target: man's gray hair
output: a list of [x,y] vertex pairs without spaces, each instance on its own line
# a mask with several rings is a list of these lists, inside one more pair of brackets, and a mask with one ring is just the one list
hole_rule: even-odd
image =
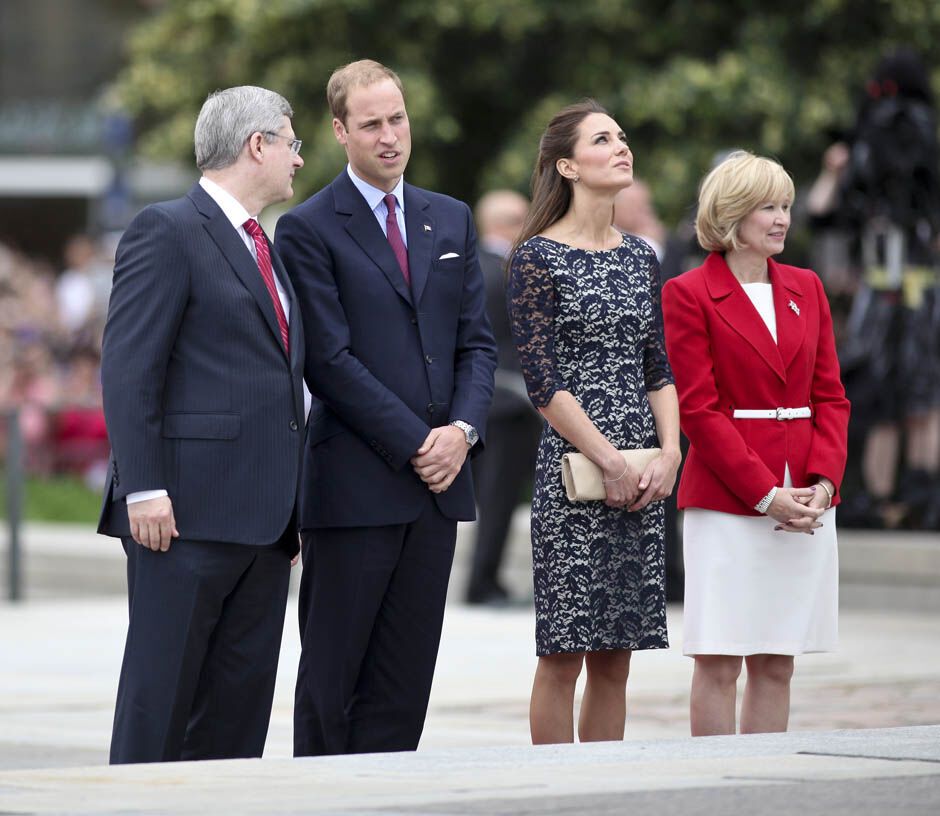
[[196,122],[194,135],[196,163],[200,171],[223,169],[235,163],[249,137],[255,132],[263,133],[267,142],[274,142],[274,137],[270,133],[276,133],[282,126],[282,116],[293,117],[293,111],[286,99],[275,92],[255,86],[239,86],[213,92],[205,101]]

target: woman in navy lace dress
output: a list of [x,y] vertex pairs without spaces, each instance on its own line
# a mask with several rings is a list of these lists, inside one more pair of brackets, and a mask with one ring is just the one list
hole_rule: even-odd
[[[623,739],[626,683],[632,650],[667,648],[665,604],[662,499],[672,491],[680,456],[677,399],[664,347],[657,261],[653,251],[643,240],[622,234],[610,225],[614,195],[632,182],[632,156],[622,130],[603,108],[590,100],[559,111],[543,135],[533,179],[533,205],[509,265],[508,307],[530,398],[547,421],[540,441],[532,509],[532,528],[538,664],[529,711],[533,743],[571,742],[574,738],[573,707],[576,682],[584,665],[587,678],[578,727],[580,741]],[[559,474],[562,453],[580,450],[603,470],[606,501],[569,502]],[[660,446],[663,453],[642,472],[625,465],[617,449]]]

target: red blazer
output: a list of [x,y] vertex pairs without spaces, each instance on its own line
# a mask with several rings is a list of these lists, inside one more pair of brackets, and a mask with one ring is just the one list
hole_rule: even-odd
[[[720,253],[710,253],[704,264],[666,283],[662,299],[667,350],[679,397],[682,429],[691,443],[678,490],[678,506],[703,508],[743,515],[759,515],[753,508],[774,486],[782,486],[787,462],[794,486],[808,486],[824,475],[839,487],[846,463],[849,405],[840,378],[829,306],[819,278],[813,271],[767,261],[776,315],[778,341],[776,345],[760,316]],[[734,409],[796,408],[809,405],[814,413],[810,419],[732,419]]]

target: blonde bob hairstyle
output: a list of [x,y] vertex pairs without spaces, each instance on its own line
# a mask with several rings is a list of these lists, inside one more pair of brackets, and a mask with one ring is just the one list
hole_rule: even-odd
[[738,236],[739,226],[743,219],[765,203],[786,200],[792,204],[795,194],[794,183],[789,175],[778,162],[746,151],[735,151],[707,174],[700,185],[695,229],[699,243],[704,250],[719,252],[742,249]]

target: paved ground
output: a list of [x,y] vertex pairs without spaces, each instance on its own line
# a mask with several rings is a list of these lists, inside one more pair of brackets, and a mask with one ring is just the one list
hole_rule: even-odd
[[568,815],[641,813],[726,814],[836,814],[847,816],[881,816],[885,814],[936,814],[940,805],[940,726],[905,729],[799,733],[630,743],[474,749],[344,757],[165,764],[0,773],[0,805],[3,813],[142,814],[347,814],[351,816],[400,816],[404,814]]
[[[105,764],[126,620],[126,606],[120,598],[98,600],[38,601],[19,606],[0,606],[0,769]],[[842,613],[840,651],[799,658],[793,693],[792,729],[797,731],[940,724],[940,616],[849,611]],[[422,749],[528,745],[527,704],[533,670],[532,615],[528,610],[481,611],[454,604],[448,608],[439,662]],[[688,735],[687,696],[692,662],[676,649],[635,654],[629,686],[628,740],[679,738]],[[292,693],[300,644],[292,617],[286,622],[273,716],[266,757],[290,757]],[[669,629],[674,643],[681,642],[681,610],[669,608]]]
[[[120,586],[121,560],[113,550],[76,535],[65,542],[32,549],[32,560],[59,582],[84,569],[84,597],[58,598],[48,582],[24,604],[0,604],[0,813],[302,812],[372,814],[414,813],[605,814],[646,806],[682,813],[746,812],[875,814],[940,812],[940,728],[899,731],[836,731],[940,724],[940,605],[934,601],[917,610],[847,607],[841,614],[841,644],[837,653],[799,658],[794,684],[791,735],[778,737],[688,740],[687,695],[692,662],[675,649],[636,654],[630,679],[627,741],[616,745],[534,749],[528,746],[527,701],[534,665],[532,612],[528,607],[496,612],[449,604],[428,723],[420,751],[412,755],[293,761],[291,755],[291,697],[299,648],[291,596],[267,752],[263,761],[120,769],[104,768],[126,621],[126,605],[120,594],[88,595],[102,581]],[[681,643],[681,607],[669,608],[669,629],[674,644]],[[524,561],[509,571],[518,591],[525,590]],[[466,550],[465,543],[455,571],[453,597],[458,596]],[[928,570],[922,593],[940,593]],[[929,567],[935,542],[919,541]],[[88,558],[73,558],[69,546],[88,549]]]

